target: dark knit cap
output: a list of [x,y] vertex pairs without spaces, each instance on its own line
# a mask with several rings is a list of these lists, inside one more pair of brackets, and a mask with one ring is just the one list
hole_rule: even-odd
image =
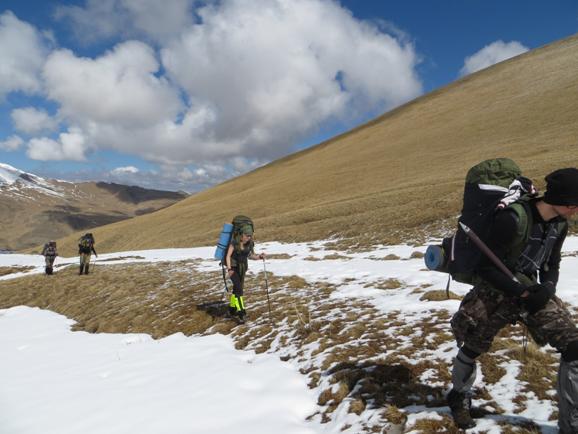
[[573,206],[578,206],[578,168],[565,168],[554,171],[545,177],[547,185],[546,191],[544,197],[544,201],[550,205]]

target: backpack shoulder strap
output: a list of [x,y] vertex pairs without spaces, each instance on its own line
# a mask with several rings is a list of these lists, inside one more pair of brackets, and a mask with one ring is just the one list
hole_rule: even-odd
[[508,206],[508,208],[515,212],[518,218],[518,225],[515,240],[510,249],[510,257],[515,261],[521,254],[529,238],[531,229],[533,222],[532,214],[528,199],[522,198],[521,199]]

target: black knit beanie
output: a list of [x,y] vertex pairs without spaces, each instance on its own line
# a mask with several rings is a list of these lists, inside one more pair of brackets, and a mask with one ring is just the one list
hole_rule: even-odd
[[578,168],[565,168],[554,171],[545,177],[547,185],[546,191],[544,197],[544,201],[550,205],[573,206],[578,206]]

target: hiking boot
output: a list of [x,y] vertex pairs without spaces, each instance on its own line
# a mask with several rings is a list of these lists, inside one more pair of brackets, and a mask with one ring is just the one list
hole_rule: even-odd
[[83,265],[81,265],[79,271],[79,275],[82,275],[83,273]]
[[87,264],[85,267],[85,271],[84,273],[85,275],[89,274],[89,267]]
[[228,316],[232,318],[235,317],[236,313],[236,308],[232,306],[229,306],[228,309]]
[[468,393],[459,393],[452,389],[447,396],[447,401],[451,411],[452,416],[456,425],[461,429],[466,429],[474,427],[476,425],[470,414],[471,402],[471,398]]
[[238,310],[240,311],[235,311],[235,314],[231,317],[239,324],[244,324],[245,322],[246,313],[245,310]]

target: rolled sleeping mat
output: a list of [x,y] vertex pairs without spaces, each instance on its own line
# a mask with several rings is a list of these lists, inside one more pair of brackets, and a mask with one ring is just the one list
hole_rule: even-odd
[[444,250],[441,245],[430,245],[426,250],[424,257],[425,265],[429,270],[447,272],[447,259]]
[[225,223],[219,237],[218,244],[213,258],[223,261],[225,257],[231,238],[233,230],[233,224],[229,223]]

